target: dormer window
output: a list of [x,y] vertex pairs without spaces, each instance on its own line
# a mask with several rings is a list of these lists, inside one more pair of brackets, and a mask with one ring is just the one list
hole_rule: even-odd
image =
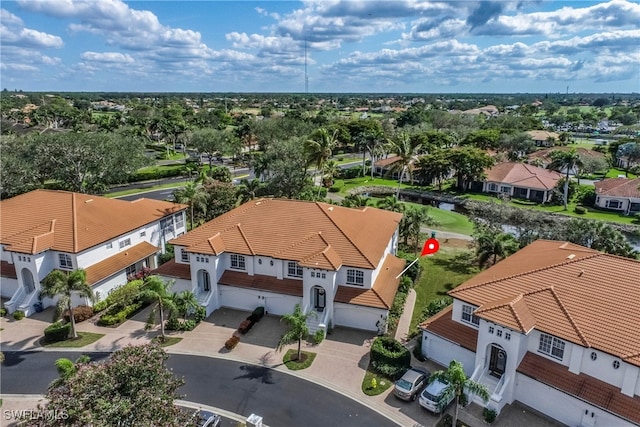
[[351,285],[363,286],[364,284],[364,273],[361,271],[353,269],[348,269],[347,272],[347,277],[346,284]]
[[59,254],[59,267],[62,269],[68,270],[72,270],[73,266],[71,257],[67,254]]
[[472,313],[476,310],[473,306],[467,305],[463,305],[462,310],[462,321],[471,324],[475,326],[479,326],[479,318]]
[[303,269],[298,263],[293,261],[289,261],[287,264],[288,268],[288,276],[291,277],[295,277],[299,278],[303,277]]
[[246,269],[245,258],[244,256],[235,254],[231,254],[230,258],[231,262],[231,268],[234,269],[240,270],[244,270]]

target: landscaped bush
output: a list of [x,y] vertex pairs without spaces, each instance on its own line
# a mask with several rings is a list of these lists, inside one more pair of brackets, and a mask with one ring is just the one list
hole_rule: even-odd
[[71,329],[71,324],[64,322],[56,322],[51,325],[44,330],[45,341],[48,343],[63,341],[68,339]]
[[495,410],[487,408],[483,408],[483,417],[486,422],[490,424],[494,422],[497,416],[497,412]]
[[0,317],[2,317],[6,316],[7,312],[6,308],[0,308]]
[[318,329],[313,336],[313,338],[312,340],[315,345],[319,345],[324,339],[325,337],[325,333],[324,329]]
[[23,319],[25,317],[25,313],[24,312],[20,310],[16,310],[15,312],[14,310],[13,316],[14,320],[18,321]]
[[576,206],[574,210],[576,214],[586,214],[588,212],[587,208],[586,208],[582,206]]
[[224,345],[227,350],[231,350],[235,348],[240,341],[240,339],[238,336],[234,335],[233,335],[226,341]]
[[130,176],[129,182],[134,182],[158,179],[180,176],[184,175],[185,171],[182,166],[167,166],[161,167],[155,166],[157,167],[147,168],[137,172]]
[[[94,316],[94,309],[89,306],[78,306],[73,309],[74,319],[76,323],[79,323],[89,319]],[[68,310],[63,313],[63,319],[68,322],[70,321],[69,311]]]
[[[404,273],[403,277],[409,277],[414,282],[418,276],[420,272],[420,263],[416,262]],[[400,251],[399,250],[397,257],[401,258],[406,260],[408,264],[415,260],[415,255],[407,253]]]
[[333,183],[333,184],[329,189],[328,191],[334,193],[340,192],[343,188],[344,188],[345,184],[343,180],[335,180]]
[[125,306],[123,309],[113,314],[104,314],[99,318],[98,323],[99,326],[114,326],[118,325],[122,323],[137,312],[145,306],[142,302],[138,302],[133,304]]
[[[95,304],[93,308],[95,313],[100,312],[114,305],[125,306],[130,304],[136,300],[140,294],[141,289],[144,284],[143,280],[134,280],[113,289],[109,295],[103,300]],[[110,308],[110,311],[118,311],[118,307],[114,308]]]
[[197,322],[192,319],[181,320],[174,316],[171,316],[165,323],[165,330],[182,331],[192,331],[197,326]]
[[371,362],[373,366],[378,372],[391,378],[395,379],[401,375],[410,367],[411,357],[409,350],[393,338],[383,336],[376,338],[373,342],[371,349]]

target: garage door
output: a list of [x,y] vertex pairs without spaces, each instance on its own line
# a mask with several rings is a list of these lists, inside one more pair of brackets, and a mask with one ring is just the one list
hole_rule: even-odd
[[462,363],[465,373],[469,376],[473,373],[475,366],[475,353],[468,350],[456,344],[434,335],[423,332],[423,337],[422,350],[424,355],[428,358],[446,367],[454,359]]
[[386,311],[365,307],[347,304],[335,303],[334,310],[334,325],[343,326],[372,331],[377,331],[377,327],[376,324],[381,317],[381,314],[386,314]]

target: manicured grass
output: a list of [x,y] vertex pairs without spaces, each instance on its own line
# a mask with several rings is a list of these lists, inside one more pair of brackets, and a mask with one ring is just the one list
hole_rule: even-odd
[[423,205],[417,203],[407,202],[403,202],[405,205],[418,208],[423,207],[428,207],[428,215],[432,217],[438,224],[432,227],[437,230],[467,235],[471,235],[473,232],[473,225],[467,216],[459,213],[436,208],[431,206]]
[[[370,363],[366,372],[361,386],[362,392],[366,395],[371,396],[375,396],[380,394],[384,392],[393,385],[393,381],[386,377],[381,375],[374,371],[372,366]],[[375,387],[372,387],[372,382],[375,378]]]
[[288,369],[293,370],[300,370],[308,368],[312,363],[316,357],[316,353],[312,352],[304,351],[301,352],[301,360],[297,360],[297,350],[293,349],[289,349],[285,354],[283,358],[283,362]]
[[616,168],[611,168],[607,173],[605,177],[608,178],[616,178],[620,175],[624,176],[630,179],[635,179],[637,176],[630,172],[629,171],[628,176],[625,176],[625,171],[624,169]]
[[43,345],[48,348],[77,348],[86,346],[95,342],[104,336],[105,334],[94,333],[88,332],[78,332],[78,339],[68,339],[66,340]]
[[447,292],[477,274],[479,271],[475,264],[473,251],[468,249],[446,248],[442,248],[433,256],[422,257],[419,261],[423,272],[415,283],[414,288],[416,292],[416,301],[410,326],[410,334],[416,331],[417,324],[420,319],[423,308],[426,308],[431,301],[442,298],[447,296]]
[[161,337],[157,337],[153,340],[159,343],[161,347],[168,347],[176,344],[180,342],[184,338],[178,337],[165,337],[164,341],[161,340]]
[[[370,186],[386,186],[391,187],[395,189],[398,185],[398,181],[387,179],[374,177],[373,179],[369,176],[367,177],[361,177],[350,179],[344,179],[345,185],[342,189],[339,194],[345,196],[349,194],[349,190],[357,187]],[[403,183],[400,188],[410,188],[411,185]]]

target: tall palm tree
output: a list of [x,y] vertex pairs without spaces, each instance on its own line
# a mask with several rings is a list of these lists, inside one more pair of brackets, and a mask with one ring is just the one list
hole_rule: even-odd
[[448,385],[444,390],[445,395],[454,395],[456,399],[454,416],[452,424],[453,426],[457,425],[459,405],[460,397],[465,391],[477,395],[486,403],[489,399],[490,395],[486,386],[468,378],[465,373],[462,364],[456,360],[452,360],[449,365],[448,369],[444,371],[442,370],[434,372],[431,376],[429,380],[438,380]]
[[391,151],[395,152],[398,159],[390,165],[390,173],[399,172],[398,186],[396,194],[396,198],[398,198],[401,184],[407,174],[412,178],[412,174],[411,167],[420,148],[420,144],[415,142],[408,133],[402,132],[395,138],[389,141]]
[[[322,176],[323,167],[327,160],[331,157],[333,149],[334,149],[338,142],[337,136],[338,130],[336,129],[332,134],[325,128],[319,128],[316,133],[316,138],[305,141],[305,148],[308,163],[315,166],[318,173]],[[318,194],[320,194],[320,188]]]
[[195,210],[206,211],[207,202],[207,196],[200,185],[194,182],[187,182],[185,186],[174,191],[173,196],[175,202],[189,205],[189,222],[190,226],[189,229],[193,229],[195,225]]
[[377,207],[382,209],[400,213],[404,212],[405,208],[405,204],[399,201],[393,196],[388,196],[383,199],[380,199],[377,203]]
[[277,345],[276,350],[279,351],[286,345],[296,342],[298,343],[297,354],[297,360],[301,360],[301,341],[309,335],[309,331],[306,321],[311,316],[315,316],[315,312],[311,312],[304,314],[301,309],[300,304],[296,304],[293,313],[284,314],[281,319],[281,320],[289,325],[289,329],[281,338]]
[[263,184],[257,179],[249,180],[245,178],[241,180],[241,184],[238,188],[238,195],[239,203],[244,203],[249,201],[255,199],[258,194],[263,187]]
[[476,240],[476,253],[479,265],[483,266],[492,258],[492,265],[497,263],[498,257],[505,258],[519,250],[519,244],[516,238],[512,235],[498,230],[490,229],[482,230]]
[[197,299],[193,291],[186,290],[181,292],[174,292],[171,296],[175,306],[178,314],[182,316],[183,319],[185,319],[198,308],[199,304]]
[[65,310],[68,310],[71,324],[71,334],[74,339],[78,337],[75,325],[72,302],[72,295],[75,294],[88,299],[93,302],[95,300],[95,296],[90,286],[86,280],[86,274],[84,270],[77,269],[70,272],[64,272],[60,270],[53,270],[41,281],[41,287],[40,296],[50,298],[59,297],[56,308],[54,320],[57,320]]
[[404,237],[405,244],[408,244],[411,240],[413,247],[417,250],[421,234],[422,226],[425,225],[435,225],[435,221],[428,213],[428,207],[420,207],[406,210],[399,226],[400,235]]
[[331,187],[336,176],[338,176],[340,169],[337,163],[333,160],[330,160],[325,163],[323,170],[323,182],[326,177],[327,183],[328,185],[324,185],[327,187]]
[[158,313],[160,319],[161,341],[165,341],[165,330],[164,325],[166,312],[177,312],[177,307],[169,291],[175,282],[171,281],[165,282],[157,276],[150,276],[146,278],[141,295],[142,299],[146,300],[152,303],[153,307],[146,322],[145,329],[150,329],[156,324],[156,320]]
[[568,202],[569,176],[571,171],[577,169],[584,167],[581,157],[573,147],[570,151],[553,150],[550,154],[552,161],[548,167],[553,170],[560,172],[564,170],[565,171],[564,194],[563,199],[565,212],[568,208]]

